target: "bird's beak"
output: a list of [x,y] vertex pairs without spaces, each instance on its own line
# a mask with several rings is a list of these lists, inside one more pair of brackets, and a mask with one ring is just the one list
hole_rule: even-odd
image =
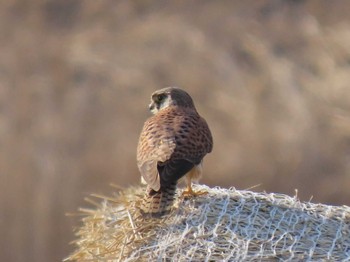
[[149,105],[149,110],[152,112],[154,110],[155,106],[154,102],[151,102]]

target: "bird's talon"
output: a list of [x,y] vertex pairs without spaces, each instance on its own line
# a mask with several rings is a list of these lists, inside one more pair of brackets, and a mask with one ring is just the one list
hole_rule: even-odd
[[187,189],[183,191],[182,196],[185,198],[191,197],[195,197],[203,195],[208,194],[208,192],[203,190],[204,191],[194,191],[191,189]]

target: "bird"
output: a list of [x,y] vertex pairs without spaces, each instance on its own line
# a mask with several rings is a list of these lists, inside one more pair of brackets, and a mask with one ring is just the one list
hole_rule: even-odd
[[169,212],[172,208],[176,192],[177,184],[178,180],[184,177],[186,181],[187,186],[182,195],[186,197],[197,196],[207,192],[195,192],[192,188],[192,180],[198,181],[202,174],[202,165],[204,156],[212,151],[213,147],[213,140],[211,132],[205,119],[200,116],[196,109],[193,101],[190,95],[185,91],[177,87],[167,87],[156,91],[151,96],[151,102],[148,109],[154,114],[146,120],[141,132],[137,148],[137,163],[143,182],[147,184],[146,192],[140,207],[141,213],[153,216],[161,216]]

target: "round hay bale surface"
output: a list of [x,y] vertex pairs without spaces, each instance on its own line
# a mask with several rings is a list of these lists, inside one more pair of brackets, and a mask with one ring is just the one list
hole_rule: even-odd
[[302,261],[310,260],[315,261],[350,261],[350,206],[331,206],[306,202],[300,202],[297,198],[281,194],[271,194],[220,188],[211,188],[201,185],[196,185],[194,190],[205,190],[209,194],[187,199],[178,196],[173,209],[169,214],[159,218],[148,218],[141,215],[138,208],[144,192],[144,188],[129,188],[118,193],[111,197],[102,197],[98,202],[90,200],[96,207],[92,209],[80,209],[85,216],[82,220],[82,226],[75,231],[78,238],[74,243],[77,247],[75,252],[65,260],[90,261],[166,261],[170,258],[174,261]]

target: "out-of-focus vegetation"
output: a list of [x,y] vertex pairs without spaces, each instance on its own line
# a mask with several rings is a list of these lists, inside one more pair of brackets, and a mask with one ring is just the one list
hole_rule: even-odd
[[348,1],[333,0],[294,1],[290,0],[236,1],[100,1],[8,0],[0,5],[0,227],[1,234],[0,261],[59,261],[73,249],[67,243],[73,239],[71,228],[76,221],[65,216],[65,212],[72,212],[84,204],[83,198],[89,193],[109,194],[111,182],[123,186],[140,183],[135,161],[135,152],[139,133],[144,121],[149,115],[147,108],[150,93],[165,86],[176,85],[188,90],[195,100],[198,110],[207,120],[214,135],[214,151],[205,160],[205,173],[202,182],[212,186],[246,188],[259,184],[255,189],[292,194],[297,187],[300,199],[331,204],[350,204],[350,6]]

